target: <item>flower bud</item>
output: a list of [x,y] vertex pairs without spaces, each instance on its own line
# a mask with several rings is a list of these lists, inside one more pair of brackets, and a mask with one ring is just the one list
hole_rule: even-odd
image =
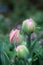
[[25,45],[19,45],[18,47],[17,45],[16,52],[18,57],[23,59],[28,57],[29,52]]
[[40,45],[43,45],[43,40],[42,38],[39,42]]
[[31,18],[29,19],[28,19],[24,21],[23,22],[22,26],[22,30],[28,34],[29,34],[30,31],[30,33],[33,32],[35,29],[35,23]]
[[21,43],[23,40],[23,35],[20,34],[20,30],[15,29],[17,30],[12,30],[10,34],[10,42],[15,42],[16,40],[16,43]]
[[31,36],[32,41],[33,39],[37,38],[37,34],[36,33],[32,33]]
[[17,28],[19,31],[21,29],[21,25],[18,25]]
[[14,38],[16,35],[18,31],[17,29],[15,30],[11,30],[10,35],[10,42],[13,42]]

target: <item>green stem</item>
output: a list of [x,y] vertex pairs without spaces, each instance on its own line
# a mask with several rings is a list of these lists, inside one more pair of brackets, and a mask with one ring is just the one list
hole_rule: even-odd
[[[31,44],[31,34],[29,34],[28,37],[27,46],[30,52],[29,56],[28,57],[28,58],[32,58],[32,55],[30,50]],[[27,63],[30,65],[32,65],[32,62],[28,63],[30,62]]]
[[30,48],[31,44],[31,34],[29,34],[28,37],[27,45],[28,49]]

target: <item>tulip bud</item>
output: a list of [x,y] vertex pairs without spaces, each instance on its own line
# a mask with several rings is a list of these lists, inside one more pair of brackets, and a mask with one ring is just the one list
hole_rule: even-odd
[[17,30],[11,30],[10,35],[10,42],[13,42],[14,38],[19,30],[15,29]]
[[19,45],[18,47],[17,45],[16,52],[18,57],[24,59],[28,57],[29,52],[25,45]]
[[30,31],[30,33],[33,32],[35,29],[35,23],[31,18],[29,19],[28,19],[24,21],[23,22],[22,26],[22,30],[28,34],[29,34]]
[[17,28],[19,31],[21,29],[21,25],[18,25]]
[[12,30],[10,34],[10,41],[11,43],[16,41],[16,43],[21,43],[23,40],[23,35],[20,34],[20,30],[15,29],[17,30]]
[[32,33],[31,36],[32,41],[33,39],[37,38],[37,37],[36,33]]
[[40,45],[43,45],[43,40],[42,38],[39,42]]

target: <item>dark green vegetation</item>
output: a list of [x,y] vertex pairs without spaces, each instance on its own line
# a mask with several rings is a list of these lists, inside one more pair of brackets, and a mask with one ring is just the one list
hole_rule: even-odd
[[16,25],[22,24],[22,21],[28,18],[32,18],[38,25],[39,26],[42,28],[38,31],[37,29],[36,33],[39,38],[38,40],[37,38],[31,41],[34,43],[35,41],[35,47],[33,43],[34,49],[33,47],[31,48],[35,50],[34,51],[33,56],[32,54],[33,59],[31,58],[29,58],[27,64],[26,65],[28,65],[28,62],[30,62],[29,65],[31,65],[31,60],[33,60],[32,65],[43,65],[43,45],[38,44],[39,41],[43,39],[43,0],[0,0],[0,1],[4,6],[4,4],[9,6],[10,7],[11,7],[9,11],[5,13],[0,13],[0,65],[14,65],[14,61],[16,61],[15,64],[15,65],[19,64],[18,65],[25,65],[25,63],[24,61],[24,64],[22,64],[22,60],[18,59],[16,59],[14,60],[15,56],[15,52],[13,48],[13,46],[11,46],[9,38],[9,34],[11,30],[11,29],[15,28],[14,29],[18,26]]

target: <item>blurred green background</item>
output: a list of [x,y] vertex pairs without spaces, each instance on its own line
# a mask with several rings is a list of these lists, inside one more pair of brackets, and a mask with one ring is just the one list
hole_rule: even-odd
[[16,26],[22,23],[22,21],[28,18],[33,18],[34,21],[37,22],[38,25],[42,27],[43,30],[43,0],[0,0],[0,34],[7,34],[12,30],[10,29],[16,28]]

